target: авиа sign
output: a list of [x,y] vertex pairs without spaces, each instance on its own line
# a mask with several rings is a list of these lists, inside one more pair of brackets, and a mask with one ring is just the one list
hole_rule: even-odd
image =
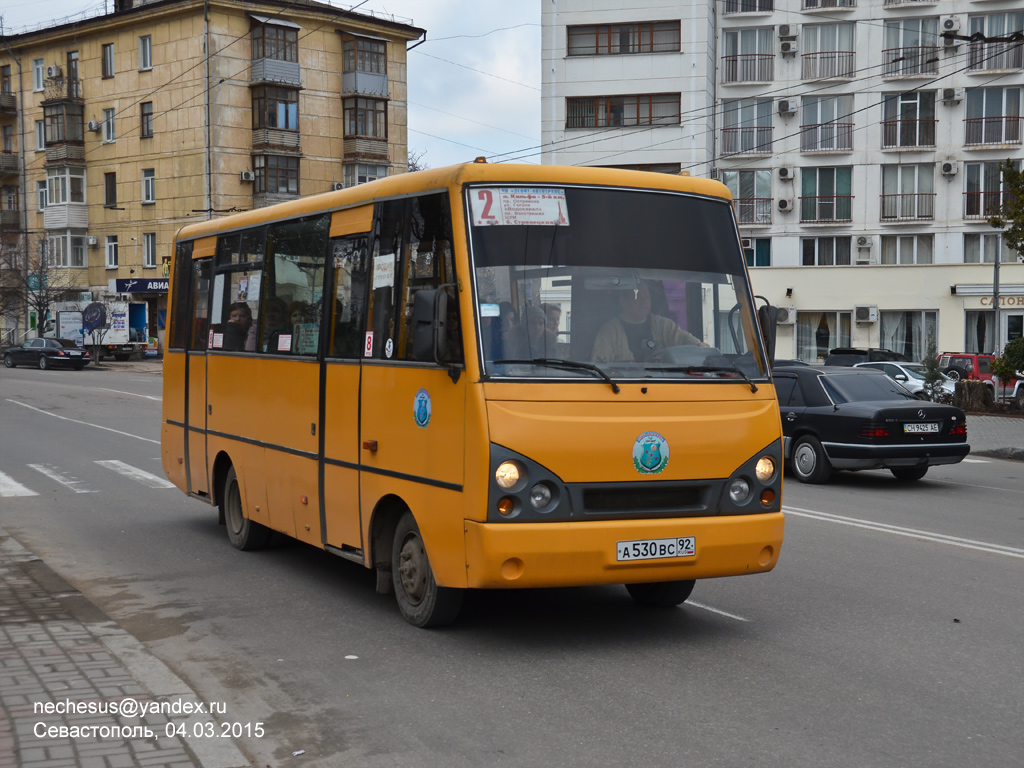
[[115,289],[117,293],[167,293],[169,286],[169,279],[165,278],[161,279],[115,279]]

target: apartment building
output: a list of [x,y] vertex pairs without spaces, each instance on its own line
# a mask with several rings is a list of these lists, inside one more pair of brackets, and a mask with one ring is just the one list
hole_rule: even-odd
[[[406,44],[425,33],[411,24],[310,2],[206,0],[115,0],[113,11],[82,21],[0,38],[0,192],[0,241],[7,269],[44,264],[39,272],[69,300],[98,301],[116,297],[150,302],[150,335],[162,337],[166,311],[167,267],[176,231],[186,223],[364,182],[407,169]],[[29,317],[22,305],[14,338],[25,333]]]
[[999,163],[1023,159],[1024,12],[1014,0],[648,0],[642,4],[593,0],[543,0],[542,137],[545,163],[613,166],[716,177],[731,189],[755,292],[781,307],[777,357],[817,362],[834,346],[887,347],[919,361],[933,344],[939,351],[993,352],[1024,333],[1024,256],[1005,248],[999,231],[988,225],[989,212],[1005,193]]

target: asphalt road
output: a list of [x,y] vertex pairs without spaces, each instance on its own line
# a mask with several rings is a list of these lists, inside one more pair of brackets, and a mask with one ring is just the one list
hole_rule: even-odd
[[0,499],[0,520],[5,528],[142,641],[206,699],[227,702],[227,720],[266,723],[266,737],[238,740],[258,766],[730,766],[1010,766],[1023,760],[1024,474],[1020,464],[991,458],[933,470],[918,484],[901,486],[883,471],[848,475],[826,487],[786,484],[787,529],[780,564],[771,574],[698,583],[690,603],[679,609],[651,612],[636,607],[620,587],[473,594],[458,626],[438,631],[417,630],[403,622],[391,598],[375,595],[372,572],[304,545],[282,541],[259,553],[232,550],[212,509],[125,467],[162,477],[158,456],[160,377],[118,370],[0,370],[0,471],[39,494]]

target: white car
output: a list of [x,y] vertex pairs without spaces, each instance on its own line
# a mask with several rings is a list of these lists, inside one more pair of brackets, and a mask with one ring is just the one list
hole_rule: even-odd
[[[925,390],[925,367],[919,363],[897,362],[884,361],[859,363],[853,367],[867,367],[883,371],[888,376],[898,382],[913,394],[918,395]],[[939,373],[941,380],[938,386],[942,392],[952,397],[955,391],[955,381],[944,374]]]

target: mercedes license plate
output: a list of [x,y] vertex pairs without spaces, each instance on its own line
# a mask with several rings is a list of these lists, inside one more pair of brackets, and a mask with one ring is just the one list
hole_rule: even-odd
[[81,356],[83,352],[79,351],[71,351],[70,350],[69,355],[74,356]]
[[930,422],[928,423],[908,423],[904,425],[904,429],[905,433],[937,433],[939,430],[939,424],[934,422]]
[[617,561],[647,560],[695,556],[695,537],[679,537],[675,538],[652,539],[617,542]]

